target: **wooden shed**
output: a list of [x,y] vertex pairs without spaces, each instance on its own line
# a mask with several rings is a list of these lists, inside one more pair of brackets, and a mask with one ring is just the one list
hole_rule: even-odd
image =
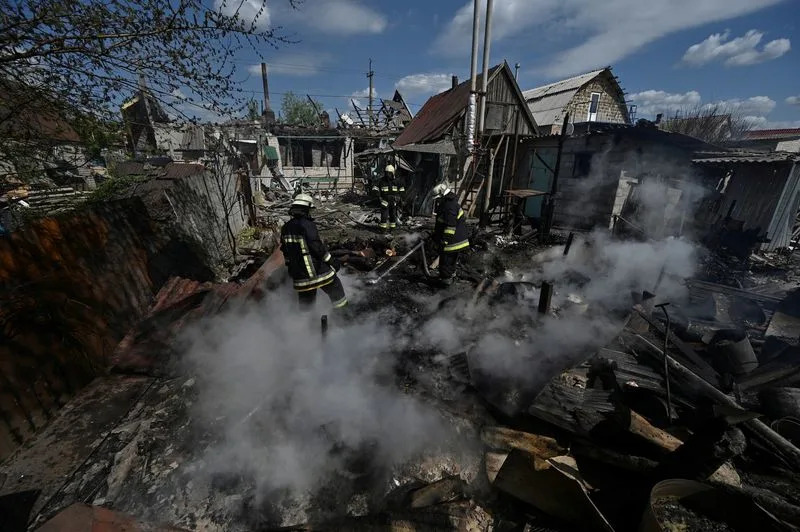
[[[413,185],[417,203],[422,204],[434,184],[445,179],[458,187],[465,210],[471,212],[483,197],[485,181],[490,166],[489,161],[494,160],[491,205],[496,206],[508,185],[516,163],[517,147],[521,139],[533,137],[538,133],[537,126],[508,64],[504,62],[489,70],[487,84],[487,102],[483,137],[475,140],[480,143],[475,161],[468,157],[466,126],[470,92],[470,80],[466,81],[430,98],[392,145],[396,150],[406,152],[405,156],[417,169]],[[479,74],[477,86],[481,86],[482,78]]]

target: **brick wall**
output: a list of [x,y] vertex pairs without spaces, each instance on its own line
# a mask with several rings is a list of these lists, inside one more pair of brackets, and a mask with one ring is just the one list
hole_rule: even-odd
[[596,122],[628,123],[626,104],[617,93],[616,84],[607,75],[601,75],[593,80],[576,93],[568,108],[572,122],[584,122],[588,120],[588,112],[592,92],[600,93],[600,97]]

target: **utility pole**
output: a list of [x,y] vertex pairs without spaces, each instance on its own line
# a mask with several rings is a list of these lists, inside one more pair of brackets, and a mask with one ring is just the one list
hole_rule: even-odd
[[368,112],[369,126],[372,127],[373,125],[373,80],[374,72],[372,69],[372,60],[370,57],[369,62],[369,70],[367,74],[367,78],[369,79],[369,97]]

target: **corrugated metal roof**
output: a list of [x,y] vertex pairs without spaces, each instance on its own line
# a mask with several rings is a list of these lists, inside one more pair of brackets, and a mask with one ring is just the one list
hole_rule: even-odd
[[550,125],[560,121],[563,115],[564,109],[570,102],[579,89],[572,89],[567,91],[548,95],[538,100],[529,101],[528,105],[533,115],[537,125]]
[[535,99],[548,95],[570,90],[576,90],[578,89],[596,77],[608,68],[604,68],[598,70],[592,71],[546,85],[523,91],[523,95],[526,100]]
[[[406,127],[393,144],[396,147],[427,142],[433,140],[438,140],[452,125],[464,111],[469,102],[470,83],[466,82],[430,98]],[[478,79],[482,79],[479,74]]]
[[745,139],[777,139],[800,136],[800,128],[788,128],[786,129],[776,129],[754,130],[745,132],[742,137]]
[[796,154],[785,152],[767,152],[763,153],[755,152],[744,153],[740,152],[700,152],[698,158],[693,159],[693,163],[702,164],[739,163],[769,163],[796,162],[800,161],[800,156]]
[[570,78],[528,90],[522,93],[529,106],[537,125],[549,125],[559,122],[563,115],[564,109],[570,102],[580,88],[608,69],[606,68],[593,71]]

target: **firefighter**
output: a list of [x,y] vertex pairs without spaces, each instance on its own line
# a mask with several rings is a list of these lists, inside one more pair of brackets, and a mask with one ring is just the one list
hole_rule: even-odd
[[380,227],[384,230],[391,230],[396,228],[398,219],[398,208],[400,201],[400,195],[405,192],[405,187],[396,179],[394,166],[390,164],[385,167],[383,177],[379,184],[379,194],[381,205],[381,220]]
[[312,197],[302,193],[295,196],[288,213],[293,217],[281,228],[281,249],[302,309],[306,310],[312,307],[316,299],[317,289],[322,289],[329,297],[332,305],[336,310],[346,306],[348,302],[341,282],[336,273],[340,266],[338,261],[329,253],[321,240],[315,223],[309,212],[314,208]]
[[439,262],[439,278],[442,285],[447,286],[451,285],[455,276],[459,253],[469,247],[468,232],[464,213],[455,194],[445,183],[434,186],[433,192],[438,201],[435,214],[436,220],[434,231],[432,236],[434,244],[440,249]]

